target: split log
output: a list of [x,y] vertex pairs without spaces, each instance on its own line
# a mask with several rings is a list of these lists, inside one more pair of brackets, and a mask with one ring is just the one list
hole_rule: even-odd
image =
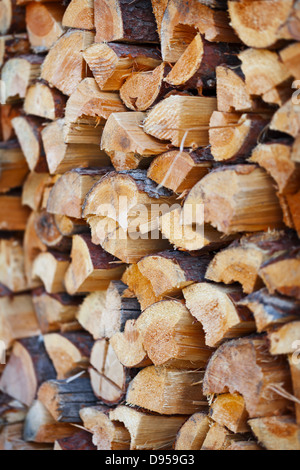
[[67,292],[71,295],[82,292],[82,293],[91,292],[108,287],[111,280],[120,280],[126,267],[111,255],[107,253],[100,247],[93,244],[88,234],[82,234],[73,236],[71,257],[72,261],[65,275],[65,284]]
[[17,33],[26,31],[25,16],[25,12],[24,7],[18,4],[17,0],[2,0],[1,4],[0,15],[1,19],[0,24],[0,34],[2,35],[10,33]]
[[76,219],[68,217],[69,216],[61,215],[58,214],[54,216],[56,226],[61,234],[62,235],[66,237],[71,237],[74,235],[82,233],[87,233],[88,231],[88,227],[84,220],[82,219]]
[[261,0],[253,2],[250,0],[229,0],[228,5],[232,25],[242,41],[248,46],[258,48],[267,48],[272,46],[282,39],[299,39],[299,29],[297,13],[293,9],[294,0],[279,0],[272,5],[272,14],[270,18],[269,4]]
[[212,112],[216,110],[217,106],[217,102],[215,98],[208,97],[175,95],[167,98],[155,106],[149,113],[144,123],[144,131],[152,136],[164,141],[171,141],[172,145],[176,147],[203,147],[209,144],[208,132],[209,124]]
[[156,30],[156,21],[152,9],[151,0],[139,0],[133,3],[129,0],[95,0],[95,14],[96,42],[104,42],[117,41],[133,43],[158,43],[159,39]]
[[298,234],[298,237],[300,237],[300,214],[299,210],[300,204],[300,191],[299,191],[295,194],[287,194],[286,198],[290,214],[291,214],[293,225]]
[[200,96],[203,91],[213,91],[216,87],[216,69],[219,65],[224,64],[233,66],[237,66],[239,62],[237,55],[240,51],[240,47],[225,43],[212,43],[207,41],[198,33],[189,45],[166,78],[165,81],[169,84],[175,87],[182,87],[189,90],[196,90]]
[[280,57],[284,65],[290,74],[294,76],[296,79],[300,77],[299,59],[300,57],[300,47],[299,42],[298,42],[288,45],[287,47],[280,51]]
[[[155,366],[163,366],[181,369],[200,369],[205,367],[213,351],[213,350],[205,345],[205,338],[203,329],[200,323],[196,322],[183,303],[176,300],[166,300],[155,304],[147,308],[138,319],[135,324],[137,330],[144,349],[148,356]],[[112,344],[118,347],[116,339]]]
[[180,58],[194,38],[197,32],[203,35],[205,39],[211,42],[223,42],[234,43],[239,42],[239,40],[230,26],[228,16],[226,12],[218,11],[214,10],[208,6],[204,5],[200,2],[194,2],[190,1],[184,4],[179,0],[171,0],[167,7],[162,21],[161,30],[161,40],[163,60],[167,62],[175,63]]
[[42,139],[50,174],[57,175],[62,174],[73,169],[89,167],[99,167],[108,166],[110,163],[110,159],[105,153],[100,151],[99,145],[91,144],[68,144],[64,142],[64,119],[59,119],[49,124],[42,130]]
[[93,433],[93,443],[97,446],[97,450],[129,450],[130,446],[130,434],[123,424],[116,421],[114,422],[110,420],[108,415],[110,410],[109,408],[102,406],[94,407],[85,408],[80,411],[80,416],[83,422],[85,428]]
[[262,266],[259,273],[271,294],[276,292],[282,295],[285,295],[289,297],[294,297],[300,301],[300,289],[299,285],[300,265],[300,251],[299,246],[295,248],[269,260]]
[[69,267],[70,263],[70,257],[68,254],[60,253],[56,251],[48,251],[43,253],[38,254],[33,263],[32,271],[33,279],[39,278],[43,283],[47,292],[51,294],[57,294],[55,293],[65,292],[65,287],[64,283],[65,275]]
[[29,54],[30,52],[30,44],[28,39],[28,35],[25,33],[20,33],[18,34],[14,34],[2,36],[0,38],[0,66],[2,67],[4,63],[14,56]]
[[153,12],[155,16],[157,27],[157,31],[160,38],[161,36],[161,27],[164,14],[168,4],[168,0],[151,0]]
[[22,191],[22,204],[28,206],[34,211],[38,211],[41,209],[45,192],[48,188],[53,186],[54,182],[54,179],[50,177],[48,173],[42,173],[30,172],[23,186]]
[[[277,196],[272,179],[264,170],[252,165],[238,165],[223,167],[211,172],[198,183],[194,187],[185,200],[184,207],[189,210],[199,204],[204,204],[204,212],[205,216],[204,221],[227,235],[243,232],[254,232],[282,227],[282,211]],[[236,200],[239,200],[239,205],[236,204]]]
[[216,423],[210,427],[202,447],[201,451],[224,451],[228,449],[231,445],[233,441],[241,436],[232,434],[227,428]]
[[107,168],[100,169],[92,168],[83,169],[79,168],[69,171],[60,177],[52,189],[47,204],[47,211],[52,214],[59,215],[64,215],[78,219],[81,219],[82,215],[82,208],[86,195],[97,182],[111,170]]
[[262,451],[263,449],[254,441],[235,441],[225,450],[230,451]]
[[136,264],[132,264],[134,265],[129,266],[122,277],[122,281],[129,286],[129,289],[134,293],[138,300],[141,306],[142,311],[146,309],[146,308],[160,300],[154,293],[151,282],[144,276],[142,274]]
[[0,338],[6,343],[6,349],[10,348],[15,340],[26,338],[39,335],[41,333],[33,306],[31,295],[18,295],[14,296],[0,297]]
[[82,430],[67,438],[57,440],[54,445],[54,451],[96,451],[96,448],[92,442],[92,437],[90,433],[84,430]]
[[21,451],[27,450],[28,451],[49,451],[53,449],[53,445],[47,444],[28,443],[23,440],[23,423],[21,422],[9,426],[5,426],[0,434],[0,450]]
[[260,233],[242,237],[240,241],[235,241],[226,249],[216,254],[209,267],[206,273],[206,279],[220,283],[231,284],[238,281],[242,286],[245,293],[249,294],[263,286],[260,276],[260,267],[275,254],[290,249],[294,246],[296,241],[293,235],[285,236],[285,232],[279,231],[275,231],[267,233]]
[[292,380],[293,388],[293,395],[295,403],[296,419],[297,424],[299,427],[300,423],[300,368],[299,355],[299,351],[296,351],[296,358],[294,353],[290,355],[289,356],[289,362]]
[[90,360],[91,366],[89,370],[90,374],[91,383],[94,393],[100,400],[108,405],[115,405],[123,401],[129,384],[138,371],[135,369],[127,369],[120,363],[112,347],[106,339],[95,341],[91,354]]
[[235,434],[240,433],[246,433],[250,431],[249,426],[247,422],[249,418],[247,411],[246,412],[245,402],[242,396],[238,394],[224,394],[218,396],[213,403],[210,409],[210,417],[217,423],[222,426],[224,426]]
[[42,4],[37,2],[31,2],[26,5],[26,26],[31,46],[36,53],[42,53],[48,51],[53,46],[63,33],[62,20],[65,8],[59,2]]
[[25,419],[27,412],[27,408],[19,402],[4,393],[0,392],[0,427],[16,423],[23,422]]
[[281,326],[275,328],[268,333],[269,347],[270,353],[273,355],[292,354],[295,352],[297,343],[300,337],[300,321],[294,321]]
[[110,419],[114,422],[119,422],[123,423],[129,432],[131,437],[130,448],[132,450],[156,450],[171,449],[176,437],[178,431],[186,420],[186,417],[182,416],[160,416],[151,414],[147,414],[129,407],[124,406],[120,406],[110,412]]
[[271,122],[270,127],[271,130],[282,132],[296,138],[300,132],[300,107],[298,103],[298,98],[292,99],[286,102],[274,115]]
[[38,392],[38,399],[46,408],[57,422],[62,423],[81,423],[79,412],[84,407],[97,405],[97,400],[92,391],[89,378],[84,377],[69,381],[48,380],[41,385]]
[[259,138],[263,130],[267,125],[269,121],[265,118],[259,115],[251,114],[246,114],[242,115],[234,113],[222,113],[217,111],[212,114],[210,122],[209,138],[211,146],[211,153],[216,161],[225,161],[232,162],[245,160],[250,156],[252,151],[257,144]]
[[251,96],[261,96],[264,102],[281,106],[289,99],[291,92],[292,78],[289,71],[281,61],[277,52],[272,52],[267,50],[247,49],[239,54],[239,58],[242,63],[241,68],[244,75],[247,89]]
[[38,215],[33,211],[28,220],[24,236],[24,265],[27,282],[30,288],[34,288],[42,286],[42,283],[40,279],[34,279],[33,272],[33,264],[36,257],[42,252],[46,252],[47,248],[41,241],[36,232],[35,227],[35,221]]
[[166,296],[174,296],[180,294],[182,289],[196,282],[203,282],[204,280],[207,267],[211,260],[211,256],[206,254],[198,257],[194,257],[187,253],[175,251],[165,251],[156,255],[145,257],[138,264],[138,268],[144,277],[146,277],[151,283],[155,296],[159,298]]
[[95,340],[103,338],[109,339],[117,333],[124,331],[127,320],[133,320],[138,318],[141,312],[140,306],[137,300],[133,295],[129,293],[128,288],[122,281],[112,281],[109,285],[107,291],[101,291],[95,292],[86,297],[78,312],[78,322],[92,335]]
[[300,184],[300,165],[292,160],[292,147],[284,142],[271,143],[265,144],[259,144],[254,150],[250,159],[250,162],[257,163],[269,173],[277,183],[278,189],[281,194],[294,193],[299,190]]
[[36,232],[43,244],[44,244],[50,249],[61,252],[66,253],[70,252],[71,248],[72,242],[71,238],[62,236],[56,225],[54,215],[44,210],[37,214],[35,222],[35,226]]
[[274,327],[291,322],[295,320],[299,319],[299,314],[300,302],[290,298],[277,295],[271,295],[266,288],[265,288],[251,294],[241,301],[240,304],[248,307],[252,311],[255,318],[256,326],[258,333],[264,332]]
[[199,412],[192,415],[182,427],[178,432],[174,448],[175,451],[194,450],[201,450],[202,447],[210,427],[210,422],[208,416],[204,413]]
[[128,320],[126,324],[123,332],[116,333],[110,340],[110,343],[113,348],[116,355],[121,364],[125,367],[138,369],[144,367],[152,365],[152,362],[149,358],[143,344],[142,336],[137,326],[136,320]]
[[21,116],[13,119],[12,124],[25,157],[31,171],[34,171],[44,173],[48,171],[46,160],[41,137],[43,122],[40,118],[28,116]]
[[163,81],[170,69],[164,62],[152,71],[145,71],[132,74],[123,85],[120,90],[120,96],[127,108],[136,111],[145,111],[159,102],[167,93],[171,91],[171,86]]
[[[6,239],[4,237],[0,239],[0,283],[14,293],[22,292],[28,290],[28,285],[25,273],[24,262],[24,252],[21,241],[16,238],[10,238]],[[9,295],[9,293],[5,293],[5,295]]]
[[42,403],[38,400],[35,400],[28,412],[24,425],[23,437],[26,442],[47,443],[53,443],[57,440],[71,436],[76,432],[77,429],[68,424],[61,423],[57,423]]
[[4,84],[4,95],[3,99],[6,103],[11,102],[13,103],[25,98],[27,89],[35,80],[39,78],[41,70],[41,66],[44,60],[44,56],[32,55],[21,55],[23,56],[10,58],[4,65],[1,71],[1,79]]
[[24,231],[26,227],[27,222],[30,212],[28,208],[23,206],[22,203],[21,196],[13,193],[9,193],[4,195],[0,195],[0,230],[5,231]]
[[0,145],[0,193],[5,193],[12,189],[22,186],[27,175],[28,171],[28,166],[23,154],[17,142],[15,141],[10,141],[8,142],[1,142]]
[[92,31],[94,30],[94,4],[92,0],[71,0],[66,9],[62,21],[62,25],[65,27],[82,29]]
[[15,117],[20,116],[21,112],[21,108],[19,104],[13,105],[7,104],[3,104],[5,105],[1,105],[0,114],[0,131],[1,141],[5,142],[14,140],[16,136],[12,125],[12,121]]
[[237,392],[243,396],[247,412],[251,418],[271,416],[282,414],[289,408],[290,401],[278,394],[277,387],[280,386],[288,391],[291,389],[290,376],[290,372],[285,358],[278,356],[277,357],[271,356],[268,350],[268,343],[266,337],[254,337],[247,338],[230,341],[221,346],[212,357],[206,370],[203,387],[205,395],[232,393]]
[[55,120],[64,116],[64,110],[66,102],[66,97],[57,90],[53,88],[42,82],[38,82],[28,88],[25,99],[24,106],[24,111],[28,114],[51,120]]
[[147,176],[158,184],[180,194],[193,188],[195,184],[199,181],[208,173],[212,166],[212,157],[210,149],[199,149],[193,152],[176,150],[170,151],[159,156],[153,161],[148,171]]
[[15,342],[9,361],[0,379],[0,389],[27,406],[31,406],[33,401],[36,396],[39,387],[42,383],[55,377],[55,371],[46,352],[43,341],[40,337],[32,337]]
[[91,337],[88,333],[82,332],[76,332],[72,333],[52,333],[44,336],[45,348],[54,366],[57,373],[57,379],[60,380],[66,379],[71,376],[79,372],[88,368],[93,342]]
[[275,417],[265,417],[258,419],[253,419],[249,421],[251,427],[253,432],[260,442],[267,450],[275,451],[296,451],[300,449],[299,426],[295,422],[293,417],[289,416],[282,416],[278,417],[274,416]]
[[126,402],[130,405],[139,407],[154,412],[165,415],[190,415],[199,411],[204,411],[207,407],[207,403],[202,391],[202,384],[204,373],[203,371],[180,370],[163,368],[156,368],[152,366],[140,371],[132,381],[129,387],[126,397]]
[[238,304],[242,297],[242,290],[238,287],[226,287],[217,284],[203,283],[198,283],[190,286],[184,289],[183,293],[186,300],[186,304],[192,315],[202,324],[205,334],[205,342],[207,346],[213,347],[217,347],[228,339],[237,338],[251,334],[256,330],[254,319],[249,309]]
[[112,114],[109,118],[104,128],[101,143],[101,149],[110,156],[111,162],[117,171],[136,169],[142,167],[147,167],[152,160],[154,156],[158,155],[167,150],[167,144],[160,141],[148,135],[143,131],[142,124],[146,116],[145,113],[137,112],[126,112]]
[[94,37],[94,33],[87,31],[73,30],[69,30],[57,41],[48,54],[42,67],[41,78],[45,80],[51,85],[55,87],[64,94],[70,96],[75,90],[81,81],[86,75],[86,68],[84,65],[84,60],[82,54],[83,50],[93,43]]
[[95,43],[84,51],[83,56],[89,67],[101,91],[119,91],[126,79],[130,77],[133,72],[150,71],[159,66],[161,62],[161,54],[156,48],[150,47],[126,44],[102,43]]

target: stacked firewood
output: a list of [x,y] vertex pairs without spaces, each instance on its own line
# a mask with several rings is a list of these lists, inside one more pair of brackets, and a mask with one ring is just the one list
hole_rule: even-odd
[[0,361],[0,449],[11,450],[300,450],[300,101],[300,31],[299,0],[85,0],[57,1],[0,0],[1,113],[0,122]]

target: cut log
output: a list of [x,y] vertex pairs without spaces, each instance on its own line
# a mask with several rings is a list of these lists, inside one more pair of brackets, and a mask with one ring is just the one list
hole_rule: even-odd
[[63,5],[57,3],[59,2],[42,4],[37,2],[31,2],[26,5],[26,26],[31,46],[36,53],[40,53],[48,51],[62,35],[64,31],[61,23],[65,9]]
[[144,276],[142,274],[136,264],[132,264],[134,265],[129,266],[122,277],[122,281],[129,286],[129,289],[134,293],[138,300],[141,306],[142,311],[151,305],[160,300],[154,293],[151,282]]
[[65,293],[55,294],[47,294],[42,288],[33,292],[33,302],[38,321],[43,334],[44,334],[60,330],[64,325],[75,321],[79,306],[79,305],[82,300],[80,297],[76,298],[72,297]]
[[246,114],[242,115],[234,113],[223,113],[215,111],[211,116],[210,125],[209,138],[211,146],[211,153],[216,161],[230,161],[228,162],[241,161],[247,159],[256,145],[260,135],[267,125],[269,121],[260,115],[250,114]]
[[63,215],[56,215],[54,216],[55,220],[55,223],[59,231],[63,236],[67,237],[71,237],[74,235],[82,233],[87,233],[88,231],[88,227],[84,220],[82,219],[76,219]]
[[153,12],[155,16],[157,27],[157,31],[160,38],[161,36],[161,27],[164,14],[168,4],[168,0],[151,0]]
[[101,91],[119,91],[126,79],[130,77],[133,72],[150,71],[159,66],[161,62],[161,54],[156,48],[150,47],[126,44],[102,43],[95,43],[84,51],[83,56],[88,65]]
[[84,407],[97,405],[97,400],[92,391],[89,378],[84,377],[69,381],[50,380],[43,383],[38,392],[38,399],[46,408],[57,422],[64,423],[81,423],[79,412]]
[[55,120],[64,116],[64,112],[66,101],[66,97],[59,92],[55,89],[50,87],[46,84],[42,82],[37,82],[37,83],[29,87],[27,91],[25,100],[24,105],[24,111],[28,114],[34,115],[43,118],[51,120]]
[[209,430],[210,422],[208,416],[204,413],[199,412],[192,415],[182,427],[178,432],[174,448],[174,450],[178,451],[191,450],[201,450],[203,444]]
[[139,331],[136,320],[128,320],[126,324],[123,332],[116,333],[110,340],[110,343],[113,348],[116,355],[121,364],[125,367],[132,368],[139,368],[146,367],[152,365],[152,363],[147,354],[144,348],[143,343],[142,336]]
[[4,92],[3,101],[7,103],[10,102],[17,102],[21,99],[25,98],[27,89],[35,80],[39,78],[41,70],[41,66],[44,60],[44,56],[32,55],[25,55],[18,57],[14,57],[8,60],[4,65],[1,71],[1,79],[4,83]]
[[37,216],[35,222],[35,226],[36,232],[43,244],[44,244],[50,249],[61,252],[66,253],[70,252],[71,248],[72,242],[71,238],[62,236],[56,225],[54,215],[47,212],[48,211],[42,210]]
[[251,294],[241,301],[240,304],[248,307],[252,311],[255,318],[256,326],[258,333],[266,331],[274,327],[291,322],[295,320],[299,319],[299,315],[300,301],[277,295],[271,295],[266,288],[265,288]]
[[81,81],[86,75],[86,68],[84,65],[84,60],[81,52],[87,47],[93,43],[94,37],[94,33],[87,31],[73,30],[69,30],[57,41],[48,54],[43,65],[41,77],[43,79],[66,95],[70,96],[75,90]]
[[24,7],[18,4],[17,0],[1,0],[0,15],[1,19],[0,24],[0,34],[3,35],[9,33],[17,33],[26,31],[25,16],[25,12]]
[[123,424],[116,421],[114,422],[110,420],[108,416],[110,409],[103,406],[99,406],[97,407],[93,407],[85,408],[80,411],[80,415],[84,425],[84,427],[93,433],[93,443],[97,446],[97,450],[129,450],[130,446],[130,434]]
[[270,19],[270,12],[268,4],[262,0],[253,2],[250,0],[230,0],[228,3],[229,11],[232,25],[242,41],[248,46],[258,48],[267,48],[274,45],[281,39],[293,39],[295,35],[298,40],[298,20],[295,12],[293,16],[293,0],[280,0],[272,3],[272,16]]
[[295,194],[287,194],[286,198],[291,216],[292,217],[293,225],[298,234],[298,237],[300,237],[300,214],[299,210],[300,204],[300,191],[299,191]]
[[184,289],[183,293],[186,300],[186,304],[192,315],[202,324],[205,334],[205,342],[207,346],[213,347],[217,347],[227,339],[237,338],[251,334],[256,330],[254,319],[249,309],[237,304],[242,297],[242,290],[238,287],[226,287],[217,284],[203,283],[198,283],[190,286]]
[[22,191],[22,204],[28,206],[34,211],[39,211],[41,208],[45,191],[54,184],[53,182],[53,178],[49,177],[49,173],[42,173],[30,172],[23,186]]
[[295,352],[297,357],[295,357],[295,353],[289,355],[289,362],[292,380],[293,388],[293,393],[295,404],[296,417],[296,421],[298,426],[300,425],[300,363],[298,357],[299,359],[299,350]]
[[[24,262],[24,251],[20,240],[16,238],[0,238],[0,283],[14,293],[22,292],[28,290],[28,283],[25,275]],[[7,292],[5,295],[9,295]]]
[[129,384],[138,371],[135,369],[127,369],[120,363],[112,347],[106,339],[95,341],[91,354],[90,362],[92,367],[89,369],[92,388],[96,396],[103,402],[109,405],[115,405],[123,401]]
[[186,420],[186,417],[182,416],[159,416],[151,414],[147,414],[129,407],[121,406],[110,412],[110,419],[114,422],[119,422],[123,423],[129,432],[131,437],[130,450],[156,450],[171,449],[176,437],[178,431]]
[[199,34],[197,34],[165,79],[166,82],[175,87],[182,87],[189,90],[196,90],[200,96],[203,91],[213,91],[216,87],[216,69],[220,64],[235,66],[239,64],[237,55],[240,51],[240,48],[231,44],[223,43],[212,43],[207,41]]
[[129,387],[126,397],[126,402],[130,405],[139,407],[154,412],[165,415],[190,415],[199,411],[204,411],[207,407],[207,403],[202,391],[202,384],[204,373],[203,371],[180,370],[163,368],[156,368],[152,366],[140,371],[132,381]]
[[9,396],[1,392],[0,395],[0,423],[1,427],[11,424],[22,422],[24,421],[27,413],[27,408],[19,402],[15,400]]
[[270,343],[269,349],[271,354],[275,356],[275,355],[292,354],[295,352],[297,343],[300,337],[300,321],[295,321],[286,324],[282,326],[277,327],[270,331],[268,335],[269,345]]
[[48,411],[40,401],[36,400],[32,405],[26,417],[24,428],[23,437],[26,442],[47,443],[53,443],[57,440],[71,436],[76,432],[75,428],[68,424],[61,423],[57,423]]
[[4,195],[0,195],[0,230],[5,231],[24,231],[26,227],[27,222],[30,212],[28,208],[22,205],[22,200],[21,196],[11,193]]
[[225,427],[215,423],[210,428],[208,432],[202,447],[201,451],[223,451],[227,450],[235,439],[241,437],[238,435],[236,436],[226,429]]
[[27,285],[31,288],[39,287],[43,285],[40,279],[33,279],[33,264],[36,257],[42,252],[47,251],[47,247],[42,243],[35,230],[35,221],[38,215],[33,211],[28,220],[24,236],[24,269],[26,276],[27,281]]
[[240,433],[246,433],[250,431],[249,426],[247,422],[249,417],[245,407],[245,403],[243,397],[238,394],[224,394],[218,396],[213,403],[210,409],[210,417],[217,423],[222,426],[224,426],[235,434]]
[[47,163],[45,157],[41,136],[43,122],[40,118],[25,116],[13,118],[12,124],[25,157],[31,171],[34,171],[44,173],[48,171]]
[[64,278],[70,264],[70,257],[68,254],[60,253],[56,251],[47,252],[38,254],[33,263],[32,271],[33,279],[37,278],[41,279],[44,285],[47,292],[53,294],[59,293],[65,291]]
[[236,241],[227,248],[216,255],[212,261],[206,273],[206,279],[220,283],[231,284],[238,281],[242,286],[245,293],[249,294],[263,286],[260,276],[259,270],[262,265],[275,254],[292,248],[295,244],[295,240],[293,235],[285,237],[285,233],[280,231],[275,231],[267,233],[260,233],[242,237],[240,241]]
[[147,176],[158,184],[180,194],[184,192],[192,189],[195,184],[199,181],[208,173],[212,166],[212,156],[209,149],[200,149],[193,152],[176,150],[172,150],[157,157],[152,163],[148,171]]
[[280,57],[284,65],[290,74],[294,76],[296,79],[300,77],[299,59],[300,57],[300,46],[298,42],[291,44],[282,50],[280,52]]
[[217,102],[215,98],[208,97],[186,96],[177,95],[171,96],[162,101],[153,108],[149,113],[144,123],[144,131],[148,134],[161,140],[170,141],[174,147],[203,147],[209,144],[208,132],[209,124],[212,112],[216,110],[217,106]]
[[0,387],[3,392],[8,394],[27,406],[31,406],[33,401],[36,396],[39,386],[46,380],[52,380],[55,376],[55,371],[46,352],[43,341],[40,337],[32,337],[15,342],[9,361],[1,377],[0,383]]
[[117,41],[133,43],[158,43],[159,39],[156,30],[156,21],[152,9],[151,0],[139,0],[133,3],[129,0],[95,0],[95,14],[96,42],[104,42]]
[[163,63],[152,71],[148,71],[133,73],[126,81],[120,90],[120,96],[127,108],[136,111],[145,111],[160,101],[167,93],[171,91],[171,87],[163,81],[171,68],[167,65]]
[[280,386],[289,391],[291,390],[290,373],[286,359],[280,356],[276,357],[271,356],[268,350],[268,343],[266,337],[256,337],[252,337],[230,341],[221,346],[212,357],[206,370],[203,387],[205,395],[232,393],[237,392],[243,396],[247,412],[251,418],[271,416],[282,414],[289,408],[290,401],[278,394],[276,387]]
[[138,318],[141,312],[139,303],[128,290],[127,286],[122,281],[112,281],[109,286],[107,291],[101,291],[95,292],[86,297],[78,313],[78,320],[85,330],[89,331],[95,340],[103,338],[110,338],[115,334],[124,331],[127,320]]
[[142,167],[147,167],[152,160],[154,156],[158,155],[167,150],[167,144],[159,141],[143,132],[142,124],[146,116],[143,112],[129,113],[116,113],[111,115],[104,127],[101,144],[101,149],[110,156],[111,162],[117,171],[136,169]]
[[0,193],[5,193],[12,189],[22,186],[27,175],[28,171],[28,166],[23,154],[17,142],[15,141],[6,142],[0,143],[0,166],[1,170],[0,181]]
[[80,168],[69,171],[59,178],[50,193],[47,205],[47,211],[52,214],[60,215],[64,215],[78,219],[81,219],[82,215],[82,208],[86,195],[97,182],[111,170],[109,168],[97,169],[93,168],[81,169]]
[[9,426],[5,426],[0,434],[0,450],[21,451],[27,450],[28,451],[48,451],[53,450],[53,445],[49,444],[28,443],[23,440],[23,423],[21,422]]
[[[238,165],[223,167],[213,171],[205,177],[194,187],[185,200],[184,207],[189,210],[199,204],[204,204],[205,222],[210,223],[217,229],[227,235],[234,234],[240,232],[254,232],[282,227],[282,212],[272,178],[263,170],[253,165]],[[235,204],[238,199],[239,205]]]
[[289,297],[294,297],[300,301],[300,286],[299,282],[300,270],[300,251],[299,246],[295,248],[290,250],[265,262],[265,263],[261,268],[259,273],[271,294],[276,292],[282,295],[285,295]]
[[9,296],[0,298],[0,338],[6,343],[6,349],[10,348],[15,340],[26,338],[33,336],[37,336],[40,334],[40,330],[34,309],[31,296],[29,295],[18,295],[14,296]]
[[57,175],[62,174],[73,169],[89,167],[99,167],[108,166],[110,163],[110,158],[103,152],[99,150],[99,145],[91,144],[66,144],[64,141],[64,119],[59,119],[49,124],[42,130],[42,139],[50,174]]
[[225,450],[230,451],[262,451],[263,449],[254,441],[235,441]]
[[282,416],[278,417],[274,416],[275,417],[265,417],[258,419],[253,419],[249,421],[251,427],[253,432],[259,441],[267,450],[275,451],[295,451],[300,450],[299,426],[295,422],[293,417],[289,416]]
[[0,38],[0,66],[2,67],[5,62],[14,56],[22,55],[30,53],[30,44],[28,39],[28,35],[25,33],[21,33],[17,34],[14,34],[2,36]]
[[67,292],[71,295],[78,293],[94,292],[100,289],[105,289],[109,284],[111,280],[119,280],[124,272],[125,266],[117,260],[111,255],[107,253],[100,247],[93,244],[88,234],[74,235],[73,240],[71,256],[72,260],[65,276],[65,284]]
[[239,54],[239,58],[242,63],[241,68],[244,75],[247,89],[251,96],[261,96],[263,100],[267,103],[279,105],[283,105],[286,100],[289,99],[292,82],[291,74],[281,61],[279,56],[276,52],[272,52],[267,50],[247,49]]
[[270,127],[271,130],[282,132],[296,138],[300,132],[300,107],[298,103],[298,98],[292,99],[286,102],[274,115],[271,122]]
[[1,106],[0,113],[0,131],[1,141],[5,142],[14,140],[16,136],[12,124],[12,120],[16,117],[21,115],[21,109],[20,104],[11,105],[9,104],[5,104]]
[[180,369],[200,369],[205,367],[213,351],[205,345],[205,339],[204,332],[200,323],[196,322],[183,303],[176,300],[166,300],[155,304],[147,308],[137,320],[135,326],[137,330],[144,349],[148,356],[155,366],[163,366],[172,367]]
[[226,12],[218,11],[214,10],[201,2],[194,2],[190,1],[184,4],[179,0],[171,0],[168,5],[163,18],[161,28],[161,40],[163,60],[167,62],[175,63],[179,59],[198,32],[204,36],[207,41],[214,42],[225,42],[234,43],[239,42],[239,40],[230,26],[228,16]]
[[48,334],[44,336],[45,346],[47,352],[54,365],[57,375],[57,380],[63,380],[79,372],[88,368],[93,342],[91,337],[88,333],[82,332],[66,333],[62,334],[56,333]]
[[54,451],[96,451],[97,449],[92,442],[92,436],[88,431],[82,430],[67,438],[56,440],[54,446]]
[[71,0],[65,11],[62,21],[62,25],[65,27],[82,29],[92,31],[94,30],[94,2],[91,0]]
[[211,260],[210,255],[204,255],[197,257],[193,257],[186,253],[175,251],[166,251],[156,255],[143,258],[138,264],[138,268],[144,277],[146,277],[151,283],[155,295],[159,298],[166,296],[172,296],[180,294],[182,289],[196,282],[203,282],[205,277],[205,273],[208,265]]

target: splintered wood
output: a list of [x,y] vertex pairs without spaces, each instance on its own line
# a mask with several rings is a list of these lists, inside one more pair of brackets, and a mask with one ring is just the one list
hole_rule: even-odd
[[300,29],[299,0],[0,0],[0,450],[102,450],[107,451],[300,450]]

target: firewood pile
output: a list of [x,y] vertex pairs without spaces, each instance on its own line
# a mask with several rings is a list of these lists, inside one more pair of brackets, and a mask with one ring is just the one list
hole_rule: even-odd
[[1,69],[0,164],[0,450],[300,450],[300,92],[300,0],[36,0],[0,0],[0,63]]

